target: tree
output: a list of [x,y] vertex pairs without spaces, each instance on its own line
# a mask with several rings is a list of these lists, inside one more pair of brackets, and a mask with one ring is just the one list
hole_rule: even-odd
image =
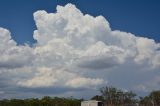
[[114,87],[109,87],[108,86],[101,88],[100,91],[102,95],[102,96],[104,99],[105,104],[107,104],[107,106],[111,106],[124,105],[129,105],[133,104],[132,105],[136,103],[136,99],[135,98],[136,94],[130,91],[131,92],[124,92],[121,90]]
[[13,99],[9,100],[5,99],[4,100],[0,100],[0,106],[80,106],[81,102],[81,99],[68,98],[64,98],[54,97],[54,98],[47,96],[46,96],[41,99],[36,99],[34,98],[21,100],[19,99]]
[[109,105],[113,106],[112,105],[116,104],[117,100],[116,101],[117,97],[115,97],[119,95],[117,95],[118,93],[117,94],[118,90],[116,88],[112,87],[109,87],[107,86],[102,88],[101,87],[100,91],[104,99],[105,103],[105,104]]
[[152,93],[151,91],[150,97],[154,105],[157,106],[158,105],[159,106],[160,104],[160,91],[153,91]]
[[91,100],[104,101],[104,100],[103,96],[95,95],[97,96],[93,96],[91,99]]
[[152,106],[151,100],[152,99],[148,96],[144,97],[140,97],[139,105],[142,106]]
[[136,94],[131,91],[129,92],[125,92],[124,95],[124,100],[125,104],[135,104],[136,103],[136,99],[135,98]]
[[160,90],[156,91],[152,91],[149,95],[144,97],[140,97],[140,101],[139,102],[141,106],[160,106]]

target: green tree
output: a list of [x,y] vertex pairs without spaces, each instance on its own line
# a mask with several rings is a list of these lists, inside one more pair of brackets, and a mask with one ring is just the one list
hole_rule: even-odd
[[151,92],[150,97],[152,101],[152,102],[155,106],[159,106],[160,104],[160,89],[159,91],[155,91]]
[[140,106],[160,106],[160,90],[156,91],[152,91],[149,95],[144,97],[140,97],[140,101],[139,102]]
[[131,105],[132,103],[132,105],[136,103],[136,99],[135,98],[136,94],[130,91],[131,92],[124,92],[121,90],[114,87],[109,87],[108,86],[101,88],[100,91],[102,95],[102,96],[104,99],[105,104],[107,104],[107,106],[116,106],[123,105],[121,106],[127,105]]
[[97,96],[93,96],[91,99],[91,100],[104,101],[104,100],[103,96],[95,95]]

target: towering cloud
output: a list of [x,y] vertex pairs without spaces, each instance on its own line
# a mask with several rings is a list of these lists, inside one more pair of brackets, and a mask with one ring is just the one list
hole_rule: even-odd
[[[31,90],[47,88],[59,89],[60,88],[69,89],[66,91],[71,91],[77,89],[82,90],[91,89],[93,90],[98,88],[107,84],[118,86],[127,89],[139,90],[139,88],[146,88],[147,90],[156,89],[160,87],[158,84],[160,80],[156,78],[160,75],[159,69],[160,67],[160,44],[155,42],[154,40],[142,37],[138,37],[130,33],[123,32],[118,30],[114,31],[110,28],[108,21],[102,16],[93,17],[87,14],[84,14],[72,4],[68,4],[65,6],[57,6],[57,10],[56,13],[48,13],[45,11],[38,11],[34,13],[34,18],[37,28],[34,32],[33,38],[38,41],[37,42],[34,47],[29,47],[28,45],[22,46],[18,46],[15,41],[11,39],[10,32],[5,29],[0,28],[0,43],[1,41],[0,50],[1,55],[0,58],[0,85],[3,87],[0,87],[0,91],[7,95],[12,95],[7,91],[19,92],[15,90],[19,87],[23,87],[25,89],[29,89],[28,92]],[[154,85],[149,87],[147,82],[154,82]]]

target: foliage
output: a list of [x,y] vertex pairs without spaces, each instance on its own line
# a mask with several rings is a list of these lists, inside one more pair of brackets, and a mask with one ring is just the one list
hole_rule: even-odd
[[103,96],[95,95],[97,96],[93,96],[91,99],[91,100],[104,101],[104,97]]
[[139,101],[140,106],[160,106],[160,90],[156,91],[154,91],[149,94],[148,96],[144,97],[140,97],[140,103]]
[[54,98],[47,96],[46,96],[41,99],[34,98],[21,100],[19,99],[13,99],[9,100],[3,99],[5,100],[0,100],[0,106],[80,106],[81,102],[81,101],[80,99],[68,98],[64,98],[54,97]]
[[98,95],[93,97],[92,99],[94,100],[98,100],[102,101],[108,106],[118,106],[123,105],[121,106],[127,105],[131,105],[136,104],[137,100],[135,98],[136,94],[130,91],[131,92],[125,92],[121,90],[114,87],[106,87],[108,86],[104,87],[100,89],[101,94],[99,97]]

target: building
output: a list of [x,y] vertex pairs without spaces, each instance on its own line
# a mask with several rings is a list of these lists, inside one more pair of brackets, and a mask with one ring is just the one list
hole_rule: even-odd
[[90,100],[88,101],[83,101],[81,102],[81,106],[104,106],[104,105],[102,101]]

